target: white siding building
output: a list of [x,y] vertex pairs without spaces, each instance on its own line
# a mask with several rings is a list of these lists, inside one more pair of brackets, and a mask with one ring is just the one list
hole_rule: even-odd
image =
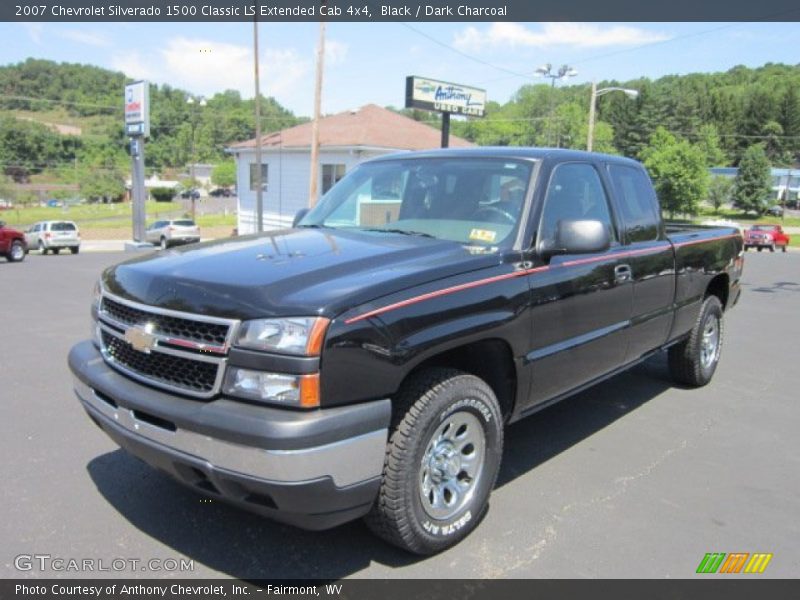
[[[361,162],[388,153],[435,148],[440,145],[440,131],[429,126],[375,105],[368,105],[357,110],[344,112],[320,119],[319,126],[320,147],[319,152],[318,188],[320,196],[349,171]],[[308,206],[310,163],[311,123],[304,124],[262,136],[262,171],[264,219],[264,230],[289,225],[297,211]],[[234,156],[237,165],[238,217],[238,230],[241,235],[256,232],[256,183],[255,139],[232,145],[228,150]],[[450,147],[463,147],[472,145],[465,140],[451,135]]]

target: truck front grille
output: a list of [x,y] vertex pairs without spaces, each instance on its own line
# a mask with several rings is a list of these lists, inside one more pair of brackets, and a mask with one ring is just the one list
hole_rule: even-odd
[[106,331],[102,331],[101,336],[106,355],[110,361],[144,378],[167,385],[185,392],[204,394],[209,394],[214,390],[220,365],[208,362],[202,362],[169,354],[165,354],[155,351],[148,353],[136,351],[128,343]]
[[222,346],[226,343],[229,332],[229,325],[206,322],[154,313],[139,309],[117,301],[105,296],[101,305],[101,311],[105,313],[120,324],[131,325],[153,323],[155,332],[167,336],[200,343]]
[[155,386],[200,398],[210,398],[219,393],[226,363],[227,352],[238,325],[238,321],[174,311],[137,303],[103,292],[97,316],[100,328],[99,340],[103,356],[108,364],[131,377]]

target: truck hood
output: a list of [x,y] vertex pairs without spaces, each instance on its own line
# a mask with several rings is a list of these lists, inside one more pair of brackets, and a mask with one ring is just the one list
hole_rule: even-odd
[[498,253],[477,254],[455,242],[397,234],[303,228],[282,230],[265,234],[227,239],[142,256],[107,269],[102,276],[102,284],[109,292],[130,300],[167,309],[239,319],[247,319],[280,316],[322,315],[332,318],[348,309],[407,288],[460,273],[489,267],[500,262]]

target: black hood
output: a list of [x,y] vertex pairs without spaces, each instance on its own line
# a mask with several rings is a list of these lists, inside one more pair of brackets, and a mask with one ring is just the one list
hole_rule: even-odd
[[247,319],[278,316],[320,315],[334,317],[348,309],[401,290],[453,275],[496,265],[500,257],[495,254],[475,254],[458,243],[416,236],[328,229],[288,229],[260,235],[227,239],[146,255],[107,269],[103,275],[103,284],[109,292],[130,300],[169,309],[232,318]]

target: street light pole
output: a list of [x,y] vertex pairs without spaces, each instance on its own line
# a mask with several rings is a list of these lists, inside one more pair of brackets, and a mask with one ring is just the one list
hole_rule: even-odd
[[551,137],[553,128],[554,104],[554,91],[556,79],[558,80],[570,77],[574,77],[579,73],[572,67],[565,64],[554,71],[551,63],[546,63],[535,70],[535,75],[545,77],[551,79],[550,110],[550,119],[548,135],[548,144],[552,145],[552,141]]
[[613,92],[618,91],[623,93],[630,98],[635,99],[639,94],[638,90],[618,87],[612,87],[597,89],[596,82],[592,82],[589,116],[589,121],[587,139],[587,151],[591,152],[593,148],[593,142],[596,114],[596,101],[598,97]]

